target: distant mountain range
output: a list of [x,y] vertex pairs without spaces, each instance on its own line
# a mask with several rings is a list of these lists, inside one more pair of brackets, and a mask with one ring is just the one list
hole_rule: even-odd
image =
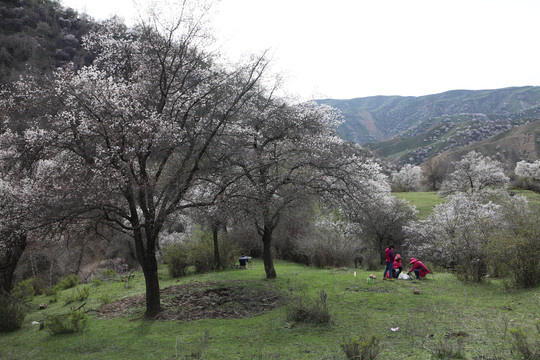
[[[482,142],[483,154],[488,155],[495,155],[510,166],[521,159],[532,161],[538,159],[540,143],[537,134],[540,130],[540,87],[527,86],[488,90],[457,90],[431,95],[418,97],[380,96],[344,100],[326,99],[317,102],[335,107],[343,112],[344,121],[337,130],[340,136],[347,140],[363,144],[380,156],[398,165],[406,163],[419,164],[430,158],[446,152],[451,153],[455,150],[473,148]],[[515,148],[520,143],[527,148]],[[490,141],[498,145],[491,146]],[[521,140],[516,141],[515,135]],[[521,130],[515,131],[520,126]]]
[[[378,155],[397,165],[406,163],[419,164],[434,156],[440,156],[445,159],[453,159],[464,150],[476,148],[484,154],[495,157],[511,166],[521,159],[532,161],[539,158],[540,106],[540,87],[530,86],[478,91],[458,90],[420,97],[378,96],[345,100],[325,99],[317,102],[335,107],[343,111],[344,121],[337,131],[345,139],[365,145]],[[0,2],[0,79],[0,85],[12,82],[31,69],[43,74],[68,62],[73,62],[78,66],[91,63],[93,56],[81,47],[82,37],[98,25],[85,15],[62,7],[58,0],[6,0]]]

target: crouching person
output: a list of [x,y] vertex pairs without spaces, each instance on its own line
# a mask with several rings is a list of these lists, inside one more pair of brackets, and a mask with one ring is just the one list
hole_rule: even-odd
[[412,267],[408,272],[409,275],[411,272],[414,272],[416,276],[417,280],[423,278],[428,274],[430,273],[430,270],[420,261],[412,257],[410,261],[410,264],[412,264]]
[[251,258],[252,257],[246,256],[243,252],[242,254],[239,258],[239,268],[242,269],[246,269],[247,264]]
[[402,263],[401,265],[402,259],[400,254],[397,254],[395,257],[393,265],[393,271],[392,276],[397,279],[402,271]]

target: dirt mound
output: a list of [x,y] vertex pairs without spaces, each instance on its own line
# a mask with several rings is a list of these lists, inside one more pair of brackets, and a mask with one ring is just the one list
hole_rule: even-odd
[[[203,282],[193,281],[186,284],[168,287],[161,290],[162,311],[154,318],[158,320],[176,320],[191,321],[200,319],[219,318],[243,318],[253,316],[278,307],[281,302],[281,298],[277,292],[257,287],[255,283],[245,282]],[[128,316],[138,311],[144,311],[145,301],[144,295],[129,297],[104,305],[96,311],[99,318],[112,318]]]

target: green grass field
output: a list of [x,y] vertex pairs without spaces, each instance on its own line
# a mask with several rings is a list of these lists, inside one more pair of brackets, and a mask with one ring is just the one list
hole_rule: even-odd
[[[404,280],[367,282],[369,272],[356,269],[314,269],[283,261],[276,261],[277,280],[265,280],[263,263],[257,259],[249,270],[232,270],[172,279],[161,269],[161,288],[183,283],[215,281],[225,284],[233,280],[239,281],[247,287],[261,287],[278,292],[286,297],[294,295],[316,298],[323,289],[327,294],[332,321],[330,325],[294,323],[286,319],[286,304],[265,313],[242,319],[204,319],[193,321],[163,320],[147,320],[142,315],[145,309],[141,306],[135,307],[119,318],[109,319],[98,318],[94,310],[100,306],[103,296],[115,300],[144,293],[144,280],[139,272],[127,290],[121,282],[105,282],[98,286],[93,284],[77,285],[90,288],[90,295],[84,307],[90,318],[87,329],[80,333],[68,335],[51,335],[45,330],[40,331],[31,321],[41,321],[48,315],[68,312],[69,308],[81,306],[80,302],[64,305],[63,298],[72,293],[73,289],[63,290],[57,302],[49,303],[51,297],[42,295],[33,298],[32,309],[26,317],[22,329],[15,332],[0,334],[0,359],[347,359],[339,344],[361,334],[374,335],[381,340],[384,349],[378,359],[433,359],[437,350],[455,348],[467,359],[518,359],[517,354],[511,354],[512,343],[511,328],[520,328],[530,335],[529,341],[539,336],[540,292],[538,288],[526,290],[506,290],[501,280],[490,280],[481,284],[463,284],[450,274],[438,272],[421,281]],[[44,310],[37,310],[40,302],[50,305]],[[381,279],[383,267],[375,274]],[[413,294],[414,289],[421,291],[418,295]]]
[[[412,205],[414,205],[418,211],[418,217],[421,219],[425,219],[431,212],[434,206],[445,201],[446,200],[437,193],[432,191],[430,192],[396,192],[392,193],[399,198],[406,200]],[[534,192],[529,190],[516,189],[510,189],[514,194],[524,196],[533,206],[540,206],[540,194]]]
[[406,200],[418,210],[418,217],[422,219],[426,218],[431,212],[434,206],[446,200],[438,194],[438,192],[430,191],[432,192],[396,192],[392,193],[399,198]]

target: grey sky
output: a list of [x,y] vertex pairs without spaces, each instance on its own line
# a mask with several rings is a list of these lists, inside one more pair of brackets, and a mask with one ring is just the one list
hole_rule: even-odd
[[[350,98],[377,95],[423,95],[458,89],[485,89],[529,85],[540,85],[540,48],[537,43],[540,32],[540,0],[267,0],[221,0],[215,9],[213,24],[218,41],[232,59],[269,48],[274,58],[274,70],[284,74],[288,92],[304,98]],[[129,22],[135,13],[132,0],[62,0],[63,4],[101,19],[117,13]]]

